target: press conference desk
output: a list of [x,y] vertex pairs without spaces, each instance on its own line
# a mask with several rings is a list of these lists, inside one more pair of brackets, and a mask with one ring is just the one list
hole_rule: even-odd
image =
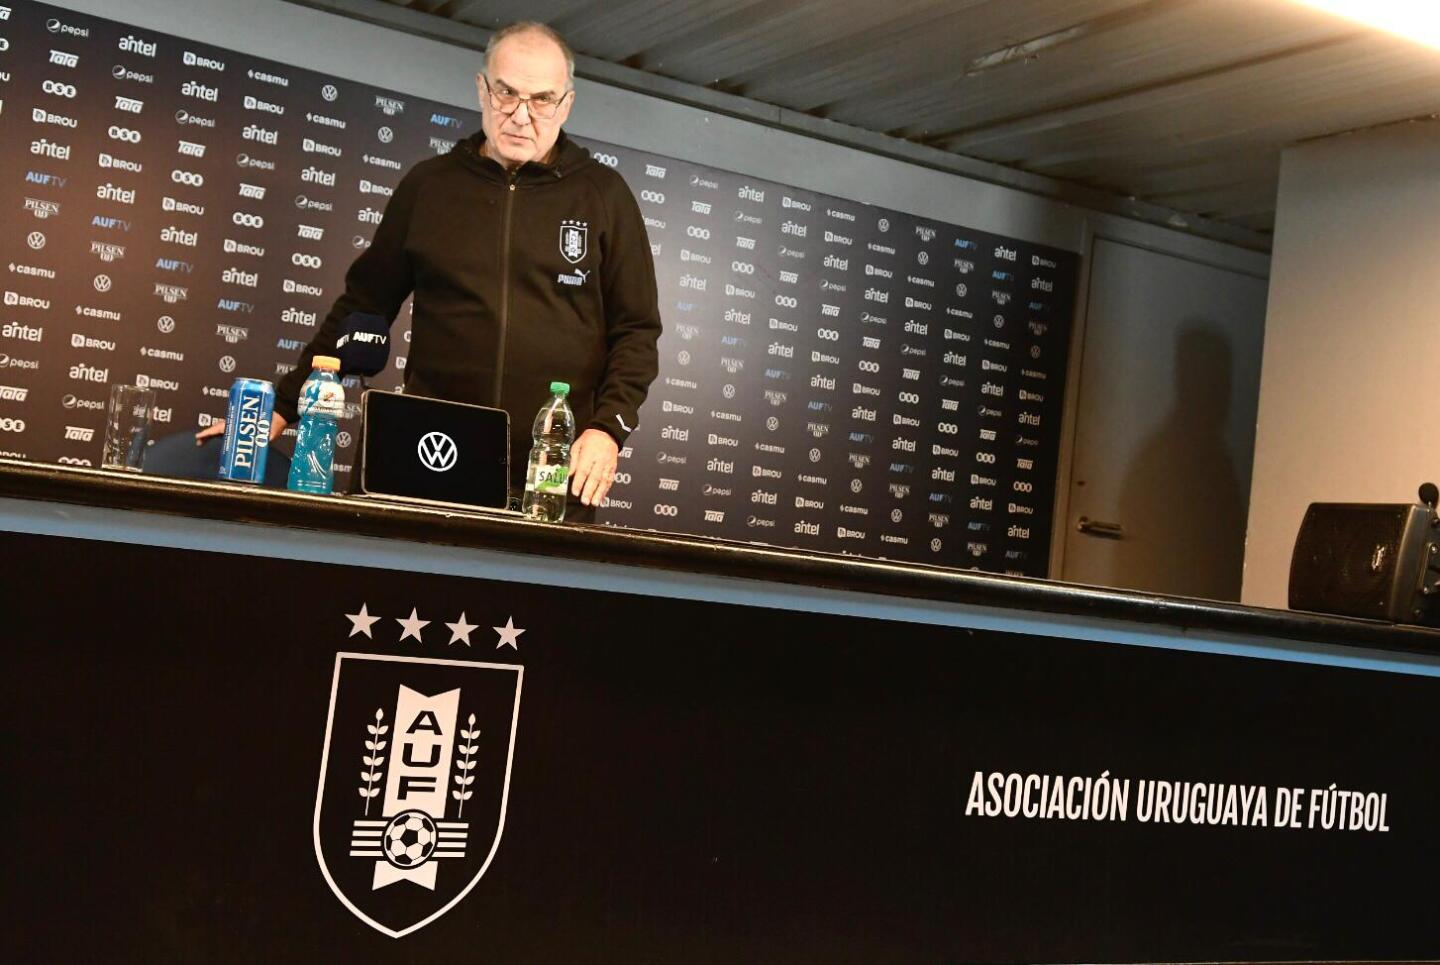
[[[1432,958],[1440,954],[1427,887],[1440,849],[1440,632],[646,532],[546,525],[504,516],[0,461],[0,608],[8,669],[4,719],[13,815],[33,829],[12,846],[3,926],[34,959],[427,961],[464,951],[499,961],[1191,961]],[[464,854],[430,860],[430,884],[343,836],[402,807],[382,771],[423,763],[403,728],[408,699],[438,701],[459,700],[453,794],[438,789],[427,814],[467,824]],[[347,700],[387,728],[397,763],[366,747]],[[1292,828],[1279,815],[1292,787],[1329,802],[1333,826],[1301,807]],[[1343,831],[1345,790],[1388,810]],[[1162,817],[1159,783],[1211,806]],[[1100,784],[1129,781],[1127,809],[1100,803]]]

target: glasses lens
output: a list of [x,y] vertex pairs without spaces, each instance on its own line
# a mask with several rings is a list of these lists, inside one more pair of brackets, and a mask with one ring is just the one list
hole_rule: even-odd
[[554,118],[564,94],[558,98],[549,99],[523,98],[512,92],[503,92],[491,87],[490,92],[491,101],[496,110],[507,115],[516,112],[522,102],[526,105],[528,113],[532,116],[547,119]]

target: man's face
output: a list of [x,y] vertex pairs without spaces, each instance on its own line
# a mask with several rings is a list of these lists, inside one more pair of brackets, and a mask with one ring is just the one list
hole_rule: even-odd
[[[543,160],[551,151],[574,102],[574,93],[566,96],[568,73],[565,57],[558,46],[540,33],[521,33],[508,38],[495,50],[486,74],[477,75],[477,87],[482,109],[482,124],[486,139],[486,152],[508,168],[513,169],[527,162]],[[490,90],[496,93],[513,93],[525,96],[549,95],[556,100],[564,98],[553,118],[535,117],[525,101],[508,116],[497,110],[487,92],[487,79]]]

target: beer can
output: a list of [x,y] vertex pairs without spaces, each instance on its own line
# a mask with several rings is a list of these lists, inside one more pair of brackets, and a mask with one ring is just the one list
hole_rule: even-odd
[[230,390],[219,472],[220,478],[228,481],[258,484],[263,484],[275,398],[274,386],[268,381],[237,377]]

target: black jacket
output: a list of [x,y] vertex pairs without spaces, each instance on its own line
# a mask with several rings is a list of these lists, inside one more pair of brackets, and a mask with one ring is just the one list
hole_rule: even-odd
[[511,478],[523,480],[533,417],[548,395],[550,381],[567,381],[578,430],[601,427],[622,444],[637,425],[639,409],[658,370],[657,341],[662,329],[652,257],[639,206],[623,179],[561,133],[552,165],[528,163],[512,174],[478,152],[485,136],[478,132],[444,155],[418,163],[400,180],[369,247],[347,271],[346,288],[301,356],[297,368],[278,382],[276,411],[294,423],[298,395],[314,354],[332,354],[341,323],[353,312],[380,314],[392,322],[405,298],[414,292],[411,344],[392,344],[392,356],[406,354],[405,393],[505,408],[511,414]]

